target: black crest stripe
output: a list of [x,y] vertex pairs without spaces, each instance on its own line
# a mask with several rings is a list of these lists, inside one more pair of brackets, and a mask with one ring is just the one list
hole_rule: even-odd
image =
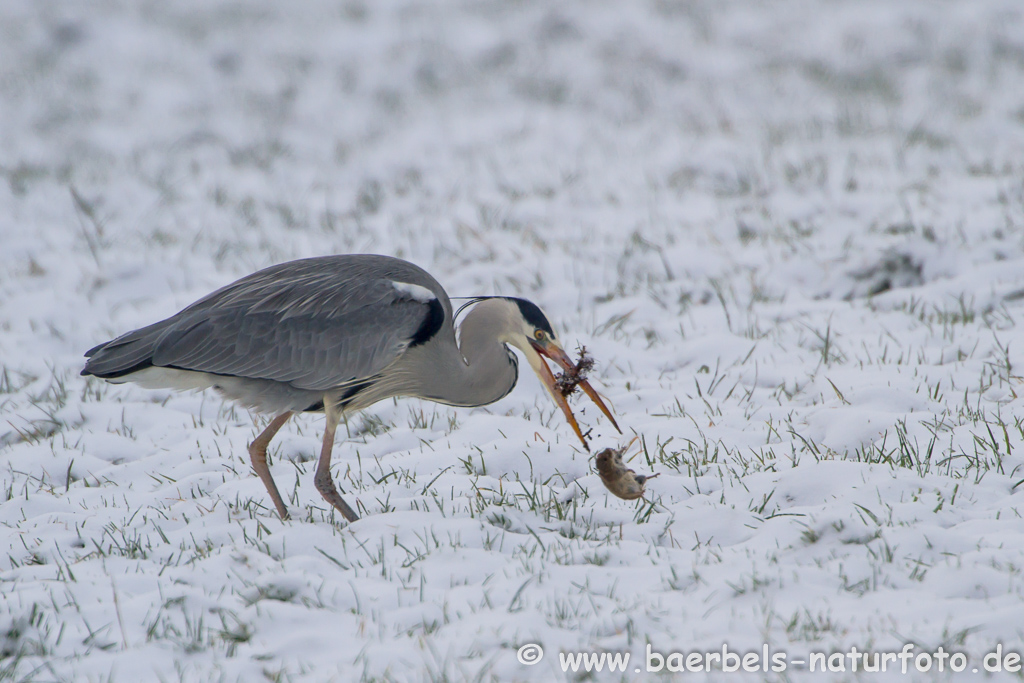
[[541,329],[554,337],[554,333],[552,327],[543,313],[538,306],[528,300],[517,298],[510,298],[518,307],[523,317],[528,323],[536,328]]

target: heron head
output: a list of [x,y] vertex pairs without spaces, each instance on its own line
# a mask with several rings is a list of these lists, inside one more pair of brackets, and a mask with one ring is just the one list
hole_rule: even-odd
[[[510,297],[506,299],[515,305],[518,311],[513,328],[504,340],[521,350],[532,368],[546,388],[587,450],[589,446],[550,368],[544,358],[550,359],[567,372],[576,374],[576,366],[560,345],[551,325],[539,307],[528,300]],[[617,423],[601,397],[585,379],[577,384],[594,402],[620,432]]]

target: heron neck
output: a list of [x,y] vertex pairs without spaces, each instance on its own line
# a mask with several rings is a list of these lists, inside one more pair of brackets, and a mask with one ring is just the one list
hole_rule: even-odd
[[[486,301],[478,304],[466,315],[459,329],[459,345],[449,344],[438,345],[442,352],[439,362],[437,379],[430,388],[431,398],[453,405],[464,406],[479,406],[493,403],[508,394],[515,385],[518,377],[518,367],[514,356],[498,336],[501,330],[507,329],[507,323],[502,319],[506,312]],[[442,332],[454,335],[454,331],[443,330]]]

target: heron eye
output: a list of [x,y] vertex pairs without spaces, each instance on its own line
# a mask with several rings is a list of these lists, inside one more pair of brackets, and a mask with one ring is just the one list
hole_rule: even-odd
[[536,331],[535,329],[534,337],[539,341],[543,341],[545,334],[543,330],[537,329]]

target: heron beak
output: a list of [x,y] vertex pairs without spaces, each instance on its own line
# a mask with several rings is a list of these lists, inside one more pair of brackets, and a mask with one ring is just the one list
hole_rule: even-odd
[[[531,340],[530,345],[537,355],[527,355],[530,364],[556,403],[562,411],[569,424],[584,445],[585,449],[589,452],[589,446],[568,404],[566,398],[558,388],[555,378],[551,370],[541,356],[551,359],[566,371],[571,372],[575,371],[576,366],[563,349],[552,341],[542,345],[536,343]],[[598,393],[587,381],[583,380],[578,385],[608,418],[619,433],[621,431],[611,412]]]

